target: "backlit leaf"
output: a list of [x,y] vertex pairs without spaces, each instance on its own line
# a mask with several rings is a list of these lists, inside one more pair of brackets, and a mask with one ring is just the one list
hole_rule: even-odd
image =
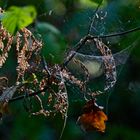
[[20,8],[20,7],[13,6],[11,7],[3,14],[2,18],[2,22],[3,26],[7,29],[7,31],[11,33],[11,34],[15,34],[18,30],[22,29],[32,23],[36,16],[36,11],[34,7],[32,6],[28,6]]
[[103,112],[101,107],[96,104],[94,100],[91,100],[87,102],[83,109],[84,111],[84,113],[79,117],[77,123],[78,121],[78,123],[84,131],[91,131],[95,130],[100,132],[104,132],[106,127],[105,124],[105,120],[106,122],[108,118],[107,117],[105,113]]

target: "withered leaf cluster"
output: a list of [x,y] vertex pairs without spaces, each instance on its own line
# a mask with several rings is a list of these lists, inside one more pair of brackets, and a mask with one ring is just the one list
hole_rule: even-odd
[[[85,100],[89,100],[89,97],[95,97],[102,92],[94,92],[87,89],[87,84],[89,80],[89,73],[85,65],[81,62],[73,59],[74,63],[80,64],[81,68],[85,73],[85,77],[84,80],[79,79],[72,74],[66,67],[66,66],[70,60],[75,54],[68,55],[65,62],[61,66],[57,64],[51,65],[47,64],[43,56],[41,56],[42,42],[35,38],[32,32],[26,28],[23,29],[17,32],[15,36],[11,35],[3,28],[2,24],[0,24],[0,52],[1,50],[0,59],[0,68],[2,68],[8,58],[8,55],[10,51],[11,47],[15,47],[17,59],[17,68],[16,66],[17,74],[17,78],[15,85],[9,86],[8,84],[8,80],[5,76],[0,78],[0,113],[1,117],[7,110],[7,106],[10,101],[14,101],[20,99],[24,99],[24,106],[27,111],[32,115],[36,115],[53,116],[58,113],[62,114],[62,117],[67,118],[68,108],[69,105],[67,89],[67,84],[70,82],[71,86],[75,85],[79,87],[80,91],[84,93]],[[86,131],[93,130],[97,130],[101,132],[105,132],[105,121],[107,121],[107,117],[104,113],[101,108],[96,105],[94,100],[90,100],[84,107],[84,113],[79,117],[78,122],[82,127]],[[105,73],[106,79],[106,83],[104,91],[106,91],[113,87],[116,81],[116,71],[115,62],[111,51],[100,39],[96,39],[92,38],[100,52],[104,57]],[[86,36],[80,40],[78,44],[78,49],[84,45],[89,41],[89,36]],[[38,104],[34,106],[33,100]]]

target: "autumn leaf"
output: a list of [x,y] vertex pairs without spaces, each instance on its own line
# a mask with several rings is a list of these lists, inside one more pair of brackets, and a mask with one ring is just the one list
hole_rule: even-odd
[[[20,85],[14,85],[16,86],[7,87],[1,91],[0,100],[0,119],[1,119],[3,115],[8,113],[9,112],[8,109],[8,103],[10,99],[12,99],[13,96],[17,89]],[[2,83],[6,83],[5,82],[0,82],[0,85],[4,86],[4,84]],[[5,80],[6,82],[7,83],[6,79],[4,78],[3,77],[3,81]]]
[[102,110],[104,108],[102,108],[95,103],[95,100],[91,100],[87,102],[83,109],[83,114],[78,118],[77,122],[83,130],[87,132],[87,131],[91,131],[95,130],[101,132],[105,132],[106,124],[105,126],[105,121],[107,121],[107,119],[108,119],[106,115]]

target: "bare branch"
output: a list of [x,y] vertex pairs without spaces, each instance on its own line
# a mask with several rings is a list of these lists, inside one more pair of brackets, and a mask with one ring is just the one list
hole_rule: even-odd
[[73,53],[69,55],[66,59],[63,64],[63,67],[67,66],[70,61],[71,61],[74,56],[75,56],[76,52],[78,52],[82,47],[83,46],[85,45],[87,41],[93,40],[97,38],[97,39],[100,38],[105,38],[118,36],[122,36],[130,33],[135,32],[140,30],[140,26],[137,27],[123,32],[118,33],[114,33],[106,35],[103,35],[99,36],[101,35],[97,36],[89,35],[89,34],[85,36],[76,44],[74,48],[76,48],[73,52]]
[[[27,97],[31,97],[39,94],[46,91],[49,87],[47,86],[42,90],[40,90],[36,92],[34,92],[28,95],[29,96]],[[11,102],[12,102],[23,99],[27,96],[25,93],[24,95],[23,95],[16,97],[13,98],[8,101]]]

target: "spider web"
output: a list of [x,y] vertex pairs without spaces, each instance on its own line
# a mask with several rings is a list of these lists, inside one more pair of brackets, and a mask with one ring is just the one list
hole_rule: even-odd
[[[87,43],[78,51],[80,52],[71,51],[70,54],[75,54],[75,57],[72,59],[80,60],[85,66],[89,71],[91,79],[93,79],[102,75],[104,72],[103,59],[104,61],[105,56],[101,56],[101,55],[93,41],[91,41]],[[91,18],[93,13],[93,12],[94,11],[88,10],[86,14],[88,13],[90,25],[89,28],[87,24],[84,26],[84,24],[80,24],[82,27],[87,29],[88,30],[88,34],[93,35],[102,35],[109,34],[109,31],[107,26],[108,22],[107,24],[108,15],[107,10],[101,10],[96,13],[94,13],[93,18]],[[137,40],[130,45],[125,47],[126,48],[122,50],[113,54],[117,68],[118,76],[121,71],[121,68],[118,66],[121,66],[125,64],[131,52],[136,45],[137,44]],[[68,68],[76,74],[77,73],[80,75],[85,73],[80,72],[82,71],[77,64],[74,64],[73,61],[71,61],[68,67]],[[119,31],[117,32],[124,30],[122,22],[117,18],[115,18],[116,25],[119,26],[119,27],[116,32]],[[109,46],[111,49],[111,47],[114,43],[113,40],[113,38],[112,37],[109,41],[109,38],[107,38],[102,41]],[[115,42],[116,45],[120,44]],[[94,74],[94,70],[96,71]],[[120,38],[119,40],[116,41],[120,41]],[[114,49],[113,47],[111,50]],[[109,42],[113,42],[113,43],[111,43]],[[93,69],[93,73],[92,71]]]
[[[96,55],[96,51],[92,52],[89,53],[91,54],[84,54],[85,52],[85,51],[84,49],[84,53],[80,52],[71,51],[71,53],[75,53],[75,55],[73,59],[75,59],[79,60],[84,63],[89,62],[92,64],[93,62],[93,64],[96,63],[96,62],[101,64],[102,65],[103,65],[103,61],[106,56],[104,56]],[[113,58],[114,56],[116,66],[118,67],[125,64],[128,59],[130,55],[132,50],[133,50],[136,45],[138,41],[137,39],[136,41],[134,41],[131,45],[120,51],[114,54],[113,53]],[[70,64],[71,66],[73,63],[72,61],[69,65],[70,70],[71,68]],[[95,76],[94,74],[93,77]],[[92,54],[90,53],[94,53]]]
[[[74,64],[73,60],[75,59],[82,62],[88,70],[90,75],[90,78],[95,80],[104,75],[105,71],[104,65],[103,62],[105,56],[101,56],[98,50],[93,42],[88,42],[82,49],[81,48],[79,52],[72,51],[70,52],[71,54],[75,53],[75,55],[74,57],[69,64],[68,67],[72,73],[78,77],[85,77],[85,74],[81,67],[77,64]],[[115,27],[109,28],[110,22],[109,24],[107,20],[109,19],[108,16],[107,10],[102,10],[98,12],[97,12],[93,18],[91,18],[92,16],[87,17],[90,19],[87,21],[91,21],[90,23],[90,27],[88,27],[89,24],[80,24],[80,27],[83,27],[85,31],[86,29],[88,32],[88,34],[95,35],[104,35],[109,34],[113,32],[120,32],[125,31],[125,27],[124,27],[126,23],[122,23],[120,19],[117,16],[114,20],[113,23],[115,23]],[[113,57],[114,57],[117,70],[117,79],[119,79],[119,76],[124,67],[124,66],[127,62],[131,53],[137,44],[138,43],[138,39],[137,39],[124,47],[126,48],[119,51],[118,51],[112,47],[113,45],[114,44],[119,46],[120,37],[116,38],[118,39],[115,38],[117,41],[113,42],[114,40],[114,38],[107,38],[106,39],[102,41],[109,46],[114,53],[113,52]],[[114,89],[113,87],[110,92],[108,94],[104,94],[105,99],[103,99],[103,101],[105,105],[107,115],[108,113],[108,104],[110,96]],[[78,89],[73,87],[73,90],[79,93]],[[88,14],[92,15],[90,11]]]
[[[92,87],[94,88],[92,89],[91,89],[91,85],[87,85],[87,88],[89,88],[89,90],[93,90],[91,91],[95,90],[94,85],[94,83],[96,84],[96,79],[97,79],[103,76],[105,72],[104,66],[104,62],[103,61],[105,56],[95,55],[96,54],[94,51],[93,55],[91,54],[85,54],[77,52],[73,52],[76,53],[76,54],[69,64],[68,67],[71,72],[78,77],[79,75],[79,79],[81,77],[86,77],[84,71],[79,67],[81,66],[73,62],[74,59],[78,59],[77,60],[82,62],[88,70],[90,75],[90,82],[93,82]],[[136,46],[136,45],[139,40],[137,39],[130,45],[124,49],[114,54],[113,53],[113,58],[114,56],[117,72],[117,81],[119,78],[119,76],[125,66],[125,65],[131,54],[131,53]],[[109,94],[104,94],[103,97],[100,96],[105,108],[106,112],[107,115],[108,113],[108,107],[110,96],[114,89],[113,87],[110,92],[107,93]],[[72,87],[71,91],[72,90],[73,90],[79,94],[75,96],[74,94],[73,96],[77,102],[77,97],[80,98],[77,96],[81,96],[79,89],[75,88],[77,87]],[[99,79],[100,82],[104,85],[103,79]],[[93,81],[95,80],[95,82]]]
[[[105,56],[95,55],[95,51],[92,56],[91,51],[90,54],[85,54],[81,53],[72,51],[71,53],[75,53],[75,55],[73,59],[72,59],[68,65],[69,70],[76,76],[79,77],[77,78],[83,77],[81,78],[86,77],[85,74],[84,70],[81,68],[80,64],[75,63],[74,61],[75,59],[81,62],[87,69],[89,73],[89,78],[93,81],[94,79],[98,79],[98,78],[103,76],[105,72],[104,64],[104,60]],[[127,61],[132,51],[136,45],[138,41],[139,40],[135,40],[131,45],[124,49],[114,54],[113,55],[115,62],[117,70],[117,79],[118,79],[120,74],[123,69],[123,68]],[[83,52],[85,53],[85,51]]]
[[[98,11],[93,17],[94,11],[93,9],[84,10],[75,15],[74,19],[68,19],[70,18],[66,17],[63,19],[65,24],[64,25],[65,32],[61,32],[67,35],[70,31],[71,30],[75,29],[75,25],[78,29],[77,33],[79,34],[79,38],[75,38],[75,41],[79,40],[81,36],[85,35],[86,32],[92,35],[103,35],[108,34],[114,32],[120,32],[125,30],[125,27],[124,29],[126,23],[122,23],[120,19],[115,15],[113,15],[113,13],[108,12],[108,8]],[[76,54],[73,60],[76,59],[81,61],[89,71],[91,80],[92,79],[96,79],[104,74],[105,70],[103,63],[104,57],[105,56],[100,56],[100,54],[93,42],[89,42],[91,43],[85,45],[83,49],[82,49],[78,52],[71,51],[70,53],[74,53]],[[131,52],[136,45],[137,41],[134,41],[133,43],[124,49],[118,52],[113,54],[115,61],[117,69],[117,78],[119,78],[119,74],[120,74],[123,68],[123,66],[127,61],[131,53]],[[85,73],[84,72],[80,67],[80,65],[76,64],[75,65],[73,61],[72,60],[68,66],[68,67],[73,74],[77,75],[85,77]],[[112,46],[109,41],[111,41],[109,39],[105,39],[105,41],[108,46]],[[49,14],[51,17],[52,11],[52,10],[50,10]],[[80,23],[75,21],[79,20],[81,22]],[[78,20],[79,17],[83,19]],[[112,15],[113,19],[110,17]],[[110,20],[114,20],[112,21],[110,23]],[[113,38],[111,38],[112,42]],[[114,49],[113,47],[111,50]],[[77,15],[79,14],[80,16]],[[75,23],[74,25],[72,24]]]

